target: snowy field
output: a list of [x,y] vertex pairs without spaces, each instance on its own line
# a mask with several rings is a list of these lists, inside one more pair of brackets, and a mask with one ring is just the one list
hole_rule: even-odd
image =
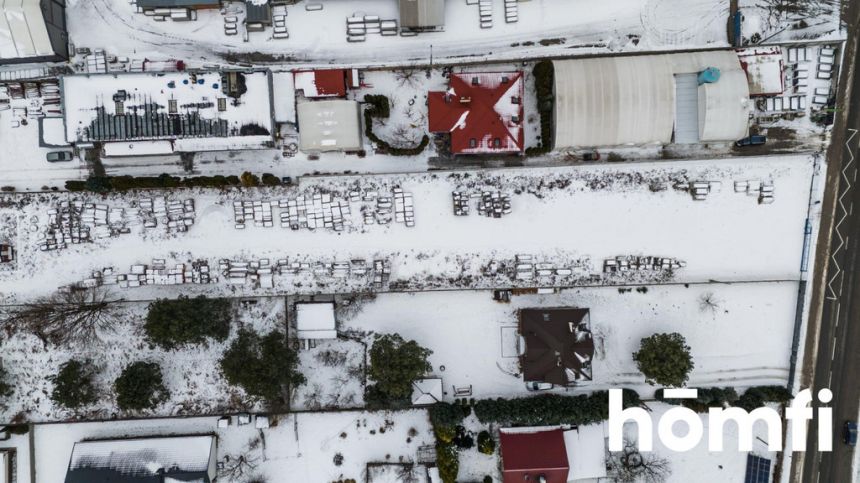
[[[0,292],[9,303],[49,294],[54,288],[91,279],[94,272],[110,283],[120,274],[131,277],[132,266],[163,259],[169,268],[175,263],[208,262],[213,284],[183,285],[182,292],[219,294],[334,293],[368,290],[419,290],[431,288],[588,285],[667,282],[797,280],[814,162],[806,156],[544,168],[379,176],[302,178],[298,187],[228,191],[198,190],[168,193],[167,201],[194,199],[194,224],[185,232],[176,232],[162,219],[154,229],[142,226],[141,198],[155,198],[158,192],[96,196],[80,194],[7,195],[0,213],[17,215],[17,269],[0,274]],[[99,237],[111,231],[104,225],[91,227],[93,241],[42,252],[50,232],[50,211],[60,208],[65,201],[103,204],[116,220],[116,236]],[[323,228],[322,215],[318,209],[320,228],[282,228],[279,222],[290,210],[278,208],[278,201],[310,200],[315,196],[331,195],[326,211],[338,206],[342,229]],[[451,196],[454,191],[475,194],[491,190],[510,197],[512,210],[500,218],[479,216],[475,199],[469,216],[454,216]],[[266,261],[275,268],[270,284],[254,277],[237,280],[222,275],[219,259],[241,263]],[[274,202],[272,227],[249,221],[242,230],[236,229],[235,202]],[[667,265],[604,274],[604,259],[633,256],[673,261]],[[379,198],[391,198],[399,189],[412,196],[415,226],[407,227]],[[147,285],[135,288],[108,287],[127,299],[177,296],[176,286]],[[757,186],[771,183],[776,194],[772,204],[758,204],[758,196],[735,192],[735,180]],[[692,181],[713,182],[705,201],[694,201],[687,188]],[[528,278],[517,270],[525,254],[532,257]],[[336,268],[341,262],[354,268],[343,272]]]
[[[271,30],[249,34],[247,42],[242,35],[224,36],[224,16],[217,10],[200,10],[196,22],[159,22],[136,12],[134,6],[123,0],[71,0],[67,8],[70,38],[76,47],[104,48],[110,53],[155,58],[171,57],[197,62],[222,62],[227,53],[241,54],[228,58],[242,62],[287,62],[311,65],[381,65],[428,63],[451,63],[469,60],[514,59],[536,56],[567,55],[727,46],[726,25],[729,7],[729,0],[624,0],[604,4],[597,8],[587,0],[537,0],[519,3],[519,22],[505,24],[503,2],[494,2],[494,23],[491,29],[480,29],[478,6],[460,1],[446,2],[445,31],[409,37],[370,35],[359,47],[347,41],[345,19],[355,14],[375,15],[383,19],[399,19],[397,2],[386,0],[364,0],[359,8],[352,0],[328,0],[321,11],[307,12],[302,4],[287,7],[289,39],[273,39]],[[233,1],[227,10],[243,14],[241,4]]]
[[[233,458],[243,455],[256,467],[240,476],[222,478],[224,482],[243,483],[254,475],[265,476],[269,482],[296,481],[327,483],[341,479],[364,481],[363,474],[367,463],[416,462],[419,447],[436,444],[425,411],[416,410],[401,412],[347,412],[286,415],[274,420],[275,425],[267,429],[255,430],[254,425],[236,426],[236,420],[229,428],[217,428],[217,418],[196,418],[46,425],[38,425],[35,429],[35,454],[36,476],[38,483],[63,483],[69,456],[74,442],[89,439],[158,435],[218,434],[218,460],[229,454]],[[334,458],[338,453],[344,457],[340,466],[334,464]],[[17,483],[30,483],[26,478]],[[284,479],[284,475],[290,475],[289,481]]]
[[509,304],[495,302],[490,291],[379,294],[374,300],[364,302],[353,314],[339,319],[342,329],[367,333],[398,333],[406,339],[412,339],[434,352],[430,358],[434,376],[442,378],[445,400],[454,401],[453,387],[471,386],[474,399],[528,395],[519,367],[516,344],[519,309],[541,307],[573,307],[589,309],[596,350],[593,365],[594,380],[574,389],[555,388],[557,392],[580,392],[622,387],[634,388],[644,397],[651,397],[655,388],[645,383],[630,355],[639,348],[640,339],[658,332],[679,332],[687,339],[695,364],[688,385],[692,387],[731,386],[741,388],[758,385],[787,384],[790,350],[798,285],[793,282],[649,286],[642,289],[621,290],[611,287],[569,289],[558,294],[513,296]]
[[[220,373],[219,360],[241,328],[249,328],[263,334],[276,329],[284,331],[284,299],[259,299],[252,306],[238,301],[234,304],[234,321],[227,341],[190,346],[168,351],[149,343],[143,329],[148,303],[133,303],[122,306],[113,331],[101,331],[99,339],[88,343],[73,343],[65,347],[45,346],[34,335],[22,334],[2,338],[0,345],[3,365],[15,386],[13,395],[5,399],[0,420],[51,421],[77,419],[109,419],[120,415],[113,394],[112,384],[126,365],[138,361],[159,362],[170,398],[151,411],[135,412],[121,415],[127,417],[206,414],[261,408],[263,404],[248,397],[243,390],[229,385]],[[92,405],[73,412],[54,404],[49,396],[54,386],[47,378],[56,374],[60,365],[71,359],[90,360],[96,369],[95,385],[101,397]]]

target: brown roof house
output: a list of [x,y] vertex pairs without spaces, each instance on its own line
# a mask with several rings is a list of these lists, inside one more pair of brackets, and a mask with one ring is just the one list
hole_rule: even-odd
[[590,325],[589,310],[578,308],[537,308],[533,309],[520,309],[519,332],[526,347],[520,349],[520,362],[525,382],[537,381],[561,385],[571,385],[580,381],[592,379],[591,363],[594,353],[594,345]]

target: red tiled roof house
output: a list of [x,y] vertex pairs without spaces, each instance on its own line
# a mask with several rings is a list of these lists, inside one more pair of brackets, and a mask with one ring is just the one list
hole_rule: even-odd
[[456,154],[520,153],[524,150],[523,117],[523,105],[524,81],[522,72],[513,73],[451,73],[448,91],[442,92],[430,92],[428,97],[429,117],[429,131],[436,133],[450,133],[451,145],[451,152]]
[[537,483],[541,481],[547,483],[567,483],[569,473],[569,463],[562,429],[530,430],[501,431],[499,435],[503,470],[503,483]]

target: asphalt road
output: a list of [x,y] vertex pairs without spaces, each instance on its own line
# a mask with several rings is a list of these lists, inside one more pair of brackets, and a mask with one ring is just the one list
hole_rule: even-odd
[[[844,124],[837,121],[837,128],[844,130],[838,136],[834,135],[834,142],[838,138],[841,146],[831,152],[831,168],[836,169],[838,182],[830,184],[826,189],[837,190],[831,242],[827,250],[827,269],[813,383],[814,395],[822,388],[829,388],[833,393],[833,401],[829,404],[833,409],[833,452],[818,452],[817,432],[819,427],[816,420],[811,422],[801,481],[805,483],[848,483],[852,481],[853,450],[842,442],[842,430],[846,420],[856,420],[860,407],[860,264],[860,188],[857,175],[860,158],[860,75],[857,75],[860,62],[857,55],[850,48],[844,59],[846,68],[853,64],[853,76],[850,80],[850,98],[839,105]],[[857,20],[860,8],[853,2],[849,24],[849,38],[855,39],[860,33]]]

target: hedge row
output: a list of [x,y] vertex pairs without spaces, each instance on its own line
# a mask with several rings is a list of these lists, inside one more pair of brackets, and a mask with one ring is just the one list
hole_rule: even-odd
[[373,131],[373,118],[377,118],[384,119],[390,117],[390,104],[388,98],[382,95],[366,95],[364,100],[368,105],[364,111],[365,135],[375,144],[385,150],[388,154],[396,156],[414,156],[420,154],[428,145],[430,140],[429,136],[424,135],[417,146],[410,148],[403,148],[391,146],[389,143],[379,138]]
[[680,405],[698,412],[707,412],[710,407],[718,407],[735,406],[750,411],[763,406],[767,403],[777,403],[784,404],[792,400],[792,395],[785,386],[758,386],[749,388],[739,397],[736,391],[732,388],[698,388],[698,398],[694,400],[686,399],[668,399],[663,397],[663,389],[658,389],[655,394],[655,399],[669,404]]
[[270,173],[264,173],[261,179],[252,173],[246,172],[240,176],[195,176],[182,178],[165,174],[157,176],[91,176],[86,181],[72,180],[66,181],[65,186],[67,190],[76,192],[85,191],[100,193],[138,189],[162,189],[202,187],[217,188],[268,186],[277,186],[282,184],[280,178]]
[[[474,408],[475,414],[481,422],[520,426],[531,426],[573,424],[591,424],[608,419],[609,397],[607,391],[599,391],[590,395],[568,396],[549,394],[525,398],[511,399],[487,399],[477,401]],[[624,389],[624,407],[640,406],[642,400],[635,391]]]
[[536,155],[548,153],[552,149],[553,143],[553,110],[555,101],[554,96],[554,69],[552,61],[544,60],[537,63],[532,71],[536,88],[537,106],[540,117],[541,146],[530,147],[526,151],[526,155]]

